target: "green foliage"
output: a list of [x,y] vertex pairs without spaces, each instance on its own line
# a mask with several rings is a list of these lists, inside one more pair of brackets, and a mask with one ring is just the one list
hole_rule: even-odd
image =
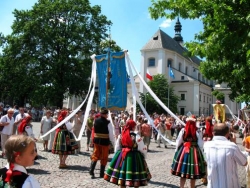
[[14,10],[14,15],[15,19],[12,26],[13,32],[9,35],[4,37],[0,35],[0,43],[3,48],[3,55],[0,59],[1,72],[0,83],[2,98],[12,98],[20,104],[29,99],[32,104],[36,103],[45,105],[48,104],[61,107],[63,99],[68,96],[76,95],[84,97],[88,88],[92,62],[90,57],[93,53],[97,54],[102,50],[100,46],[101,41],[107,37],[106,33],[111,24],[104,15],[101,14],[101,6],[95,6],[91,7],[88,0],[40,0],[29,10]]
[[101,41],[100,46],[102,50],[103,48],[103,52],[101,52],[101,54],[105,53],[103,54],[107,53],[107,49],[110,48],[112,52],[118,52],[122,51],[121,47],[117,45],[115,41],[111,39],[108,39]]
[[[168,87],[169,89],[169,106],[171,107],[167,107],[174,113],[178,113],[177,106],[179,99],[179,97],[174,94],[174,90],[173,87],[169,87],[168,81],[166,77],[162,74],[158,74],[153,76],[153,80],[148,82],[148,85],[161,101],[167,106],[168,106]],[[155,100],[148,92],[146,94],[140,93],[140,96],[142,104],[144,105],[148,113],[151,114],[155,112],[156,112],[159,114],[163,113],[167,113]],[[140,107],[137,103],[137,109],[140,109]]]
[[250,89],[248,81],[250,78],[249,70],[250,72],[250,5],[249,0],[240,0],[232,1],[224,0],[218,1],[214,0],[204,1],[200,0],[196,1],[190,0],[170,0],[166,1],[160,0],[152,0],[152,5],[149,9],[152,18],[156,19],[162,17],[173,19],[179,16],[185,19],[200,19],[203,23],[204,28],[202,32],[197,33],[194,38],[196,40],[186,43],[188,50],[192,52],[192,55],[197,55],[206,59],[200,66],[201,73],[208,79],[215,80],[219,83],[226,82],[232,91],[229,96],[232,100],[236,99],[239,103],[244,101],[249,102]]
[[224,100],[225,94],[217,90],[213,90],[215,91],[212,91],[212,95],[216,97],[216,99],[220,100]]

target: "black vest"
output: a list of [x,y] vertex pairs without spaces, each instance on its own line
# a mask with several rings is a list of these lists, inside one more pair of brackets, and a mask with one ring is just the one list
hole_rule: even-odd
[[110,144],[109,135],[108,125],[110,122],[110,121],[103,117],[101,117],[97,119],[94,122],[94,133],[95,131],[94,140],[94,144],[104,145],[106,146]]
[[12,186],[16,188],[22,188],[23,185],[29,175],[25,173],[17,171],[13,171],[12,181],[11,182],[11,186]]

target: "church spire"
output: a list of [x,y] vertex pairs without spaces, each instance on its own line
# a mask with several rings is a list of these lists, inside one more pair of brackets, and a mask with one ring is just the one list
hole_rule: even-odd
[[182,26],[179,20],[179,17],[178,17],[175,25],[175,29],[173,30],[175,30],[175,34],[174,39],[181,44],[183,43],[183,39],[181,35]]

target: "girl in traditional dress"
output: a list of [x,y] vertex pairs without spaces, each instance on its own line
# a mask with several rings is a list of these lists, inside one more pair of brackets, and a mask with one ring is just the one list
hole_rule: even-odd
[[186,179],[190,179],[190,182],[191,188],[195,188],[195,181],[196,179],[200,179],[206,175],[205,162],[202,152],[203,146],[203,142],[202,138],[197,129],[195,120],[196,121],[195,117],[191,117],[186,119],[187,120],[185,128],[183,128],[180,132],[176,141],[176,150],[173,161],[172,166],[171,172],[173,175],[180,176],[180,188],[184,188],[185,183]]
[[133,120],[129,120],[123,130],[121,135],[118,137],[115,148],[115,154],[105,174],[104,179],[110,182],[120,186],[122,188],[127,186],[132,187],[146,186],[151,178],[151,175],[147,166],[145,159],[147,149],[143,142],[142,138],[138,135],[134,133],[136,124]]
[[211,141],[213,137],[213,131],[212,116],[211,118],[210,116],[206,118],[205,123],[205,128],[203,136],[203,140],[206,141]]
[[6,155],[8,163],[3,170],[2,168],[0,172],[7,172],[4,174],[2,174],[2,178],[1,187],[6,187],[6,184],[8,184],[8,187],[23,188],[40,188],[40,186],[37,180],[32,176],[27,173],[26,167],[31,166],[34,164],[34,160],[37,154],[35,150],[35,144],[34,140],[30,137],[23,135],[13,135],[6,141],[5,145]]
[[[203,140],[206,141],[211,141],[213,137],[213,129],[212,118],[213,117],[209,116],[205,119],[205,130],[202,132],[204,132],[203,135]],[[202,177],[204,178],[201,178],[202,183],[206,185],[207,183],[207,177]]]
[[32,137],[36,142],[32,128],[33,127],[31,123],[32,119],[32,117],[28,115],[28,116],[25,117],[21,122],[18,128],[18,134],[21,134]]
[[[61,125],[56,131],[56,132],[52,149],[52,153],[57,154],[59,154],[59,158],[60,162],[59,164],[59,168],[66,168],[68,167],[65,162],[69,154],[74,154],[76,149],[78,149],[78,145],[75,140],[73,134],[69,131],[68,130],[65,124]],[[58,120],[59,123],[67,116],[68,112],[66,111],[61,111],[59,115]]]

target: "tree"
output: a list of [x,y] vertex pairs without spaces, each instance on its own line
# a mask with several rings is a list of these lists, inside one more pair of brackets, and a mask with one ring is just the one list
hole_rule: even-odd
[[121,47],[117,45],[115,41],[111,39],[108,39],[101,41],[100,46],[102,50],[103,48],[103,51],[102,51],[104,54],[107,53],[107,49],[109,49],[113,52],[118,52],[122,51]]
[[[148,85],[161,101],[167,106],[168,102],[168,87],[169,89],[169,105],[171,106],[167,107],[174,113],[178,113],[177,106],[179,99],[179,97],[174,94],[174,90],[173,87],[170,87],[167,78],[162,74],[158,74],[153,76],[153,80],[148,82]],[[159,114],[163,113],[167,113],[166,112],[155,100],[148,92],[146,94],[140,93],[140,96],[142,104],[144,104],[146,109],[149,114],[156,112]],[[140,107],[137,103],[137,109],[140,109]]]
[[225,94],[217,90],[213,90],[215,91],[212,91],[212,95],[216,97],[216,99],[221,101],[222,103],[226,102],[224,100]]
[[1,91],[2,96],[8,96],[22,104],[25,100],[29,99],[34,103],[35,101],[40,104],[48,104],[62,107],[62,100],[68,95],[84,96],[89,86],[89,79],[91,71],[91,61],[90,56],[95,53],[98,54],[101,50],[100,44],[107,36],[107,31],[111,24],[103,14],[102,16],[100,6],[95,6],[91,7],[88,0],[40,0],[29,10],[14,10],[14,15],[15,19],[12,26],[13,32],[7,36],[1,36],[1,41],[3,52],[2,57],[0,57],[1,67],[1,75],[0,79]]
[[234,100],[235,98],[239,103],[244,101],[249,102],[250,89],[248,81],[250,78],[250,23],[250,16],[249,12],[250,8],[250,4],[248,0],[243,0],[229,1],[225,0],[217,1],[213,0],[207,1],[172,0],[165,1],[156,0],[152,0],[152,5],[149,9],[152,18],[156,19],[160,17],[166,17],[172,19],[179,16],[185,19],[199,19],[203,22],[204,30],[195,35],[195,40],[185,44],[192,55],[197,55],[206,59],[200,66],[200,70],[205,77],[212,80],[215,80],[219,83],[226,82],[231,89],[230,99]]

